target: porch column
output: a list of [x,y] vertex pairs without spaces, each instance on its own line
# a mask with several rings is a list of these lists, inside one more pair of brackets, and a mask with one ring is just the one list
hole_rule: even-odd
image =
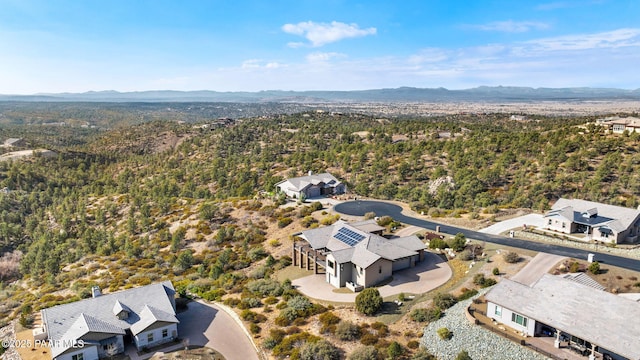
[[303,264],[304,258],[303,248],[301,247],[300,246],[299,251],[300,268],[303,268],[304,266],[304,262]]
[[554,342],[554,347],[556,348],[560,348],[560,341],[561,331],[559,330],[557,330],[556,334],[556,338]]
[[590,354],[588,358],[590,359],[588,360],[595,360],[596,358],[595,351],[595,347],[596,345],[592,343],[591,345]]
[[307,270],[311,270],[310,258],[311,258],[310,254],[310,250],[307,250],[306,256],[307,266]]
[[296,247],[296,243],[294,240],[293,245],[292,252],[292,256],[293,266],[297,266],[297,262]]
[[318,259],[317,250],[314,250],[314,274],[318,274]]

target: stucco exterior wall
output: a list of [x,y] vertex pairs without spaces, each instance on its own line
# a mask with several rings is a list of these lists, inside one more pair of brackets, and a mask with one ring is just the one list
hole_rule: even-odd
[[364,278],[359,283],[366,287],[370,287],[386,279],[392,275],[392,262],[388,260],[384,259],[379,259],[363,271]]
[[82,354],[83,360],[97,360],[99,359],[97,347],[84,344],[86,345],[82,348],[79,348],[73,351],[70,351],[53,359],[56,360],[73,360],[74,355]]
[[[487,317],[491,318],[511,328],[522,332],[530,336],[534,336],[535,332],[536,322],[534,319],[528,318],[524,316],[527,320],[527,325],[526,327],[512,321],[512,315],[515,314],[523,315],[518,313],[491,302],[487,302]],[[496,307],[502,310],[498,313],[496,313]]]
[[[327,263],[326,274],[326,281],[336,288],[344,287],[347,281],[352,281],[352,263],[338,264],[335,259],[331,253],[329,253],[326,259]],[[334,264],[334,268],[333,270],[329,268],[328,263],[331,260]]]
[[[140,350],[145,347],[150,347],[158,345],[164,343],[172,341],[177,337],[177,324],[171,323],[160,327],[146,331],[140,333],[134,337],[136,345],[139,351]],[[165,329],[167,330],[167,336],[163,338],[162,334]],[[148,338],[149,334],[153,334],[153,340],[149,341]]]

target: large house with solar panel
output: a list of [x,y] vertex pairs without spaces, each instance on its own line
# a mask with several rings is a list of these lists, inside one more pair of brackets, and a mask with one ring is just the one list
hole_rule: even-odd
[[125,346],[130,343],[134,344],[138,351],[172,341],[178,338],[177,325],[180,321],[176,318],[175,305],[175,291],[171,283],[167,281],[114,293],[102,295],[99,289],[94,287],[92,291],[93,297],[76,302],[56,306],[42,310],[43,327],[37,335],[34,331],[34,337],[39,340],[47,340],[54,360],[96,360],[124,352]]
[[293,247],[293,264],[309,270],[313,269],[317,275],[323,268],[326,275],[326,281],[335,287],[340,288],[345,286],[354,291],[373,286],[391,277],[393,272],[415,266],[416,263],[424,260],[425,244],[415,235],[390,239],[381,236],[385,229],[372,220],[349,223],[341,220],[330,226],[313,229],[294,234],[295,240]]
[[637,243],[640,232],[640,210],[636,209],[610,205],[582,200],[560,198],[544,216],[544,229],[566,234],[576,240],[587,241],[595,240],[601,242],[616,244],[621,243]]

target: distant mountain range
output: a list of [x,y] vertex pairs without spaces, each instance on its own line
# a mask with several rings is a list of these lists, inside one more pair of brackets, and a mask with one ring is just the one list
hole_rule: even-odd
[[243,102],[247,103],[266,102],[290,102],[294,103],[351,102],[516,102],[539,101],[587,101],[610,100],[640,100],[640,89],[630,90],[607,88],[550,88],[506,87],[500,86],[494,87],[482,86],[463,90],[450,90],[443,88],[423,88],[403,87],[391,89],[381,89],[346,91],[286,91],[274,90],[254,92],[181,91],[146,91],[136,92],[94,91],[79,93],[38,94],[30,95],[0,95],[0,101],[49,102]]

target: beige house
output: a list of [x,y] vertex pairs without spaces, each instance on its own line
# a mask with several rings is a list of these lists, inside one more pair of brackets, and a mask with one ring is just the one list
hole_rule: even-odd
[[623,118],[617,117],[609,117],[611,118],[598,119],[597,122],[599,124],[606,127],[610,132],[620,134],[624,133],[625,131],[632,132],[640,132],[640,119],[635,117],[627,117]]
[[633,243],[637,242],[640,229],[640,210],[582,200],[560,198],[544,216],[544,229],[562,233],[580,235],[575,238],[585,241],[596,241],[615,244],[620,243]]
[[416,263],[424,260],[425,245],[416,235],[391,239],[380,236],[384,229],[376,224],[375,220],[368,220],[349,224],[342,220],[331,226],[304,231],[293,235],[298,239],[303,240],[298,244],[294,243],[293,254],[294,265],[298,265],[298,259],[301,267],[313,268],[318,272],[319,267],[324,268],[327,282],[338,288],[345,286],[355,291],[367,287],[373,286],[391,277],[394,271],[414,267]]

